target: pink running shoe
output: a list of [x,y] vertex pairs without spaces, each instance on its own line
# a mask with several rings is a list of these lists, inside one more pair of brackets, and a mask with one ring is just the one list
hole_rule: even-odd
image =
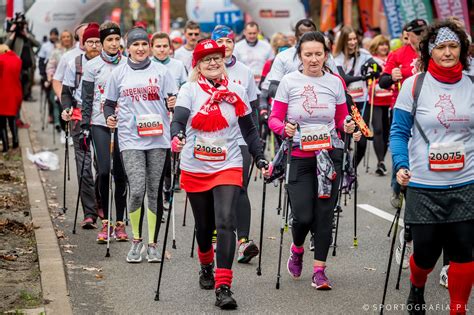
[[107,243],[108,237],[114,237],[114,227],[111,223],[110,229],[108,234],[107,231],[108,221],[106,220],[102,220],[102,227],[100,232],[98,233],[97,240],[96,240],[98,244],[103,244]]
[[127,235],[124,222],[120,221],[117,221],[115,227],[115,240],[118,241],[128,241],[128,235]]

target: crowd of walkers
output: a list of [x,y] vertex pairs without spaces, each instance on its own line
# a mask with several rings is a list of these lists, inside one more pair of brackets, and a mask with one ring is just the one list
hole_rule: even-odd
[[[465,314],[474,278],[473,246],[474,242],[474,108],[473,45],[459,21],[453,18],[430,25],[420,18],[405,25],[401,47],[394,49],[389,38],[378,33],[363,44],[357,31],[349,26],[341,27],[335,38],[318,31],[312,20],[304,19],[296,22],[294,39],[279,33],[273,35],[270,44],[262,37],[257,22],[246,23],[241,40],[229,26],[219,25],[209,34],[202,34],[199,24],[189,20],[184,27],[184,37],[163,33],[150,34],[139,26],[125,32],[114,22],[80,24],[73,31],[53,29],[38,53],[42,88],[46,96],[50,121],[63,135],[65,146],[73,145],[83,214],[82,229],[98,229],[97,244],[109,244],[112,239],[131,243],[125,260],[130,263],[140,263],[145,256],[148,263],[163,262],[159,233],[166,211],[171,216],[174,191],[184,190],[194,216],[201,290],[215,289],[217,306],[224,310],[238,307],[231,291],[233,280],[232,266],[237,253],[237,263],[248,263],[261,252],[250,234],[252,212],[247,190],[253,167],[261,172],[266,182],[278,182],[286,195],[284,206],[293,236],[286,268],[293,279],[301,278],[306,237],[314,254],[311,286],[319,290],[331,290],[333,286],[326,273],[326,261],[331,245],[336,246],[338,218],[337,206],[344,188],[357,187],[357,168],[361,162],[368,167],[371,146],[377,159],[375,174],[382,177],[391,172],[391,204],[398,209],[405,198],[405,229],[394,238],[401,239],[395,257],[401,268],[410,268],[411,288],[407,303],[410,314],[425,314],[424,290],[427,277],[443,252],[441,283],[449,289],[451,314]],[[19,78],[1,87],[6,98],[0,110],[1,139],[4,151],[8,150],[7,123],[12,131],[13,148],[19,145],[15,121],[22,98],[20,76],[26,73],[21,61],[7,45],[0,45],[0,78]],[[125,222],[128,215],[131,225],[131,236],[127,234]],[[142,227],[145,216],[148,228],[144,233]],[[29,87],[23,87],[23,92],[30,98]],[[171,173],[180,182],[172,185]],[[389,149],[393,163],[386,163]],[[348,185],[346,178],[352,178],[356,185]]]

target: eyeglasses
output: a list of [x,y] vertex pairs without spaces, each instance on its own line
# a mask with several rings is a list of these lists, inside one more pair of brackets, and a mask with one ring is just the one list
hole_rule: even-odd
[[188,36],[195,36],[196,37],[200,35],[200,33],[198,32],[196,33],[187,33]]
[[84,42],[86,43],[86,44],[91,47],[95,45],[96,46],[100,46],[101,44],[100,40],[98,41],[94,41],[88,40]]
[[215,61],[215,63],[220,63],[224,60],[223,59],[221,56],[218,56],[214,57],[206,57],[202,59],[201,58],[201,62],[204,62],[203,63],[208,65],[212,62],[210,61]]

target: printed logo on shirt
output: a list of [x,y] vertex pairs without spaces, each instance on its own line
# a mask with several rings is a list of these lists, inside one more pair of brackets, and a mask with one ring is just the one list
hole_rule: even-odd
[[138,87],[126,89],[122,91],[121,96],[126,97],[130,97],[133,102],[141,100],[146,101],[153,101],[160,100],[159,94],[160,88],[158,85],[158,77],[150,77],[148,80],[148,86],[142,87]]
[[435,106],[441,110],[437,116],[437,118],[440,123],[444,128],[448,129],[454,125],[454,127],[460,127],[461,129],[457,128],[457,132],[461,131],[462,132],[468,132],[468,130],[464,130],[462,126],[468,124],[469,124],[470,118],[468,115],[456,115],[456,110],[454,105],[451,99],[451,95],[439,95],[439,99]]
[[412,74],[415,74],[419,72],[418,69],[417,65],[418,59],[419,58],[414,58],[410,65],[410,66],[412,70]]
[[100,106],[100,110],[101,114],[103,111],[103,107],[105,102],[105,98],[104,96],[105,90],[104,86],[103,86],[99,84],[98,87],[99,94]]
[[301,95],[305,97],[305,99],[303,103],[302,102],[303,109],[311,115],[313,114],[315,108],[317,108],[318,102],[316,94],[314,91],[314,86],[308,85],[304,87],[304,91]]

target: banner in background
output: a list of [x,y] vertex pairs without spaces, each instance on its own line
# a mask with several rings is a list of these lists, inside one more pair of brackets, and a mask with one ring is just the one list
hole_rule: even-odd
[[360,1],[358,2],[359,12],[360,19],[363,32],[367,32],[370,28],[374,27],[374,25],[373,21],[375,20],[373,16],[374,12],[373,0],[363,0],[365,1]]
[[[407,23],[415,19],[420,18],[426,20],[430,25],[433,21],[433,12],[430,0],[400,0],[400,4],[398,8],[401,13],[403,23]],[[442,0],[445,1],[447,0]]]
[[[343,6],[344,25],[351,26],[352,26],[352,0],[344,0],[343,4],[344,8]],[[363,0],[362,2],[364,2]]]
[[168,0],[162,0],[161,11],[162,9],[161,16],[161,31],[167,33],[171,32],[170,31],[170,1]]
[[[467,26],[470,25],[469,18],[469,12],[466,0],[434,0],[437,16],[440,19],[445,19],[451,16],[455,16],[459,18],[463,24]],[[466,27],[467,32],[471,32],[470,28]]]
[[402,19],[400,15],[400,11],[399,9],[401,0],[383,0],[383,5],[386,18],[390,35],[392,38],[396,38],[400,37],[403,29],[403,23]]
[[6,5],[6,18],[12,18],[16,15],[14,14],[18,12],[24,13],[24,0],[7,0]]
[[117,7],[112,10],[110,18],[112,22],[117,23],[119,26],[121,22],[121,20],[122,9],[118,7]]
[[323,32],[327,31],[331,29],[335,28],[336,24],[335,18],[336,12],[336,8],[337,0],[322,0],[321,5],[320,27],[320,30]]

